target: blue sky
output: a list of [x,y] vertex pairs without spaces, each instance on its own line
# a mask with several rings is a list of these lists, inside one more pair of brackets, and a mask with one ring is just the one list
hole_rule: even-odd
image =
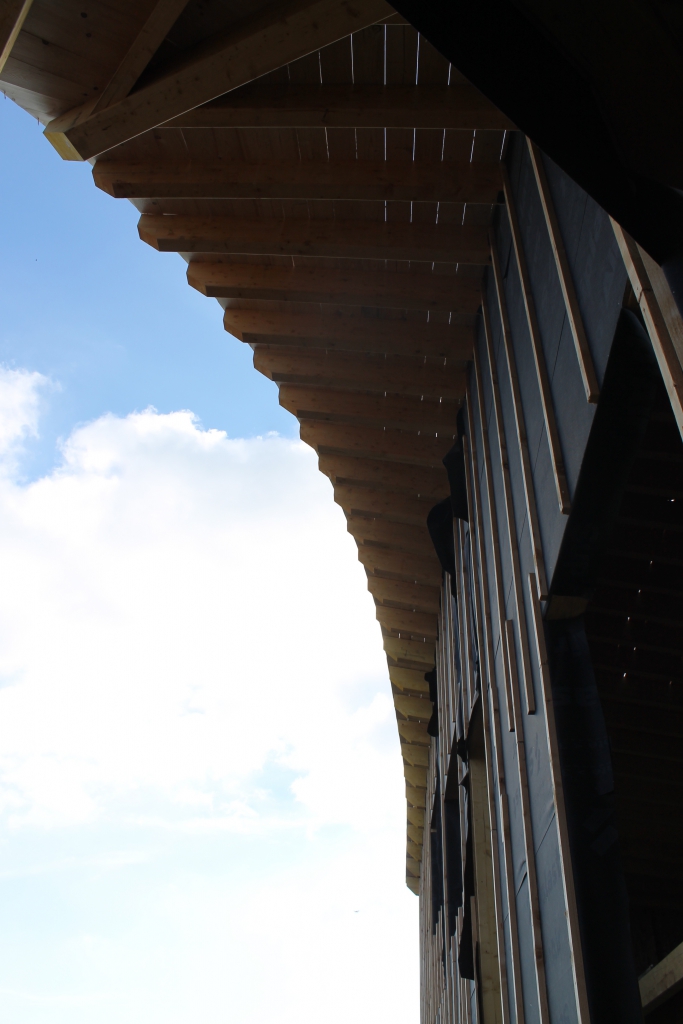
[[252,369],[250,349],[223,332],[218,304],[201,296],[185,282],[186,263],[176,254],[160,254],[137,238],[137,212],[127,200],[116,200],[95,188],[89,163],[63,162],[43,137],[39,124],[9,100],[0,97],[0,129],[3,141],[0,157],[0,190],[4,243],[0,254],[1,362],[37,370],[61,385],[50,394],[42,420],[41,443],[33,448],[25,470],[33,475],[51,464],[55,437],[67,435],[75,423],[92,419],[106,411],[120,415],[152,405],[161,412],[191,408],[204,425],[226,430],[232,436],[248,436],[273,430],[295,437],[296,421],[277,404],[276,387]]
[[34,121],[8,101],[0,101],[3,244],[0,248],[0,992],[0,1019],[7,1024],[316,1024],[323,1007],[327,1024],[414,1023],[418,1014],[417,900],[405,887],[405,801],[397,730],[378,625],[352,540],[312,451],[298,440],[295,421],[278,407],[275,387],[252,369],[249,349],[223,332],[219,307],[187,287],[180,257],[156,253],[137,240],[135,209],[96,190],[88,166],[61,163]]

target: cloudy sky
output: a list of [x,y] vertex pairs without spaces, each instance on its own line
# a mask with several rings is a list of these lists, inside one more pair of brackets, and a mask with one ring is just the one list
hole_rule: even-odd
[[181,258],[156,253],[137,240],[134,209],[95,190],[88,166],[61,163],[28,115],[0,98],[2,232],[0,290],[0,1017],[4,1024],[281,1024],[413,1023],[417,1018],[417,900],[404,886],[405,815],[400,754],[378,625],[352,541],[312,451],[298,441],[295,420],[278,408],[275,388],[252,369],[249,350],[222,331],[219,306],[187,288]]

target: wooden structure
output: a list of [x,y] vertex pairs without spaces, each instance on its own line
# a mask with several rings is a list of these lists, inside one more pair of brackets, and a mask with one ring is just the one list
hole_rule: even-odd
[[[510,107],[473,33],[462,47],[447,28],[456,10],[474,33],[477,11],[462,0],[449,6],[441,36],[440,6],[378,0],[300,0],[272,5],[254,0],[109,0],[1,0],[0,65],[4,91],[43,122],[47,138],[65,159],[91,159],[96,186],[137,206],[141,240],[187,260],[189,285],[222,304],[226,332],[253,349],[255,367],[278,384],[281,404],[299,419],[302,438],[315,449],[359,548],[387,655],[404,763],[407,805],[407,884],[421,898],[422,1024],[546,1024],[679,1019],[676,994],[683,983],[683,858],[679,841],[683,778],[683,547],[683,325],[677,303],[676,197],[636,182],[644,207],[607,189],[592,150],[566,152],[509,70]],[[511,4],[497,0],[501,20],[491,27],[491,53]],[[571,50],[569,27],[550,27]],[[622,149],[637,164],[639,140]],[[667,164],[661,189],[678,182]]]

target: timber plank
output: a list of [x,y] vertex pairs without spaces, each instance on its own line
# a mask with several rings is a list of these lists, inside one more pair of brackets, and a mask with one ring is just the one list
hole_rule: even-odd
[[227,198],[327,200],[478,203],[494,204],[502,187],[502,176],[499,163],[438,163],[424,166],[404,161],[364,160],[326,162],[306,160],[297,163],[229,161],[189,161],[183,164],[162,162],[121,164],[113,160],[99,160],[93,170],[94,184],[116,198]]
[[372,576],[368,576],[368,591],[377,599],[386,603],[390,602],[396,606],[425,613],[438,613],[440,609],[440,588]]
[[344,424],[333,424],[305,419],[300,423],[300,437],[318,453],[339,453],[437,468],[442,464],[442,460],[454,443],[451,436],[437,438],[399,431],[376,429],[369,427]]
[[467,326],[380,319],[372,317],[337,314],[282,313],[227,308],[223,320],[225,330],[242,341],[251,344],[283,345],[332,351],[361,352],[414,356],[426,355],[466,361],[471,355],[474,339],[474,329]]
[[361,543],[375,543],[387,547],[393,547],[417,554],[431,556],[434,550],[427,528],[423,526],[418,527],[395,523],[373,518],[353,516],[347,520],[347,531]]
[[430,559],[394,549],[390,549],[366,545],[361,545],[358,549],[358,559],[365,567],[369,571],[376,575],[387,575],[428,586],[439,586],[441,579],[441,568],[435,555]]
[[194,108],[371,24],[382,18],[389,9],[384,0],[366,0],[352,4],[347,0],[290,0],[267,9],[225,36],[215,39],[209,48],[200,45],[193,55],[185,58],[181,67],[151,83],[124,99],[78,123],[80,109],[51,121],[44,133],[64,159],[87,160]]
[[[409,495],[430,503],[430,508],[438,501],[448,495],[448,482],[445,469],[434,470],[423,467],[405,466],[382,461],[348,456],[324,454],[319,456],[319,468],[335,485],[340,484],[354,485],[367,488],[387,488],[400,494]],[[426,527],[426,518],[418,523],[418,527]]]
[[327,352],[276,346],[256,345],[254,351],[254,366],[266,376],[278,383],[316,384],[322,386],[354,388],[369,393],[401,393],[438,399],[460,400],[465,391],[465,374],[459,362],[436,365],[414,358],[395,356],[383,357],[363,356],[342,352]]
[[426,672],[432,669],[435,663],[435,647],[433,643],[414,641],[383,636],[383,641],[385,652],[400,667],[410,667],[422,669]]
[[347,515],[385,517],[391,521],[419,526],[424,524],[433,505],[432,500],[424,501],[404,495],[399,492],[387,491],[354,485],[336,484],[334,488],[334,499],[344,510]]
[[488,265],[490,257],[487,229],[482,226],[384,222],[365,220],[352,221],[330,220],[245,220],[222,217],[142,214],[138,226],[140,238],[159,251],[298,256],[329,258],[420,261]]
[[430,615],[401,609],[390,608],[380,604],[376,606],[376,617],[380,624],[386,628],[399,632],[435,640],[438,633],[437,618],[435,614]]
[[[428,767],[429,763],[429,746],[408,742],[401,742],[401,750],[403,758],[410,766],[419,767]],[[421,832],[423,826],[421,822],[411,822],[412,827]]]
[[394,308],[474,314],[481,303],[480,286],[476,280],[458,275],[408,272],[399,274],[389,271],[361,272],[341,269],[329,270],[319,267],[291,267],[250,264],[194,262],[189,265],[187,273],[189,284],[208,297],[293,302],[305,302],[374,308]]
[[453,439],[457,436],[457,416],[460,406],[458,402],[440,402],[405,396],[383,395],[368,395],[352,392],[282,384],[279,389],[280,405],[299,418],[331,422],[350,423],[361,423],[398,430],[443,435]]
[[397,710],[407,718],[429,723],[433,710],[433,706],[430,700],[417,697],[394,694],[394,703]]
[[429,696],[429,687],[424,678],[424,673],[416,670],[400,668],[393,666],[389,666],[389,673],[392,684],[400,690],[407,693],[419,693],[425,696]]
[[[513,123],[469,84],[442,87],[406,85],[360,85],[330,84],[306,86],[277,86],[260,84],[227,95],[168,121],[164,127],[192,128],[259,127],[297,127],[354,128],[363,127],[408,129],[427,128],[465,130],[514,128]],[[333,47],[327,47],[323,53],[329,54]],[[416,81],[414,70],[410,81]]]
[[399,721],[398,726],[399,732],[401,737],[409,742],[428,747],[431,742],[431,738],[427,732],[426,723],[417,723],[405,721]]

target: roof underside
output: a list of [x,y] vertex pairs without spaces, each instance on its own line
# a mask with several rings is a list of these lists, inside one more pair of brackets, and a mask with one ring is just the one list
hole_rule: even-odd
[[[188,261],[188,283],[223,306],[226,331],[253,348],[255,367],[280,386],[280,403],[299,418],[302,438],[318,452],[321,471],[330,478],[367,574],[387,655],[404,758],[408,809],[407,881],[416,892],[421,854],[431,706],[423,674],[434,665],[441,572],[426,529],[426,513],[449,492],[442,458],[453,442],[472,347],[482,274],[490,259],[487,230],[502,187],[500,162],[509,124],[439,53],[379,0],[368,1],[359,29],[329,29],[338,38],[291,60],[308,27],[272,47],[265,65],[273,69],[219,97],[208,84],[201,105],[179,110],[176,84],[197,66],[206,71],[214,51],[229,61],[249,33],[242,27],[265,7],[258,0],[158,3],[35,0],[2,73],[4,92],[45,124],[58,118],[52,140],[61,153],[91,156],[108,124],[122,142],[95,154],[94,182],[111,195],[130,199],[140,211],[140,237],[160,251],[177,251]],[[286,17],[305,17],[311,1],[286,5]],[[143,118],[152,101],[159,105],[156,114]]]

